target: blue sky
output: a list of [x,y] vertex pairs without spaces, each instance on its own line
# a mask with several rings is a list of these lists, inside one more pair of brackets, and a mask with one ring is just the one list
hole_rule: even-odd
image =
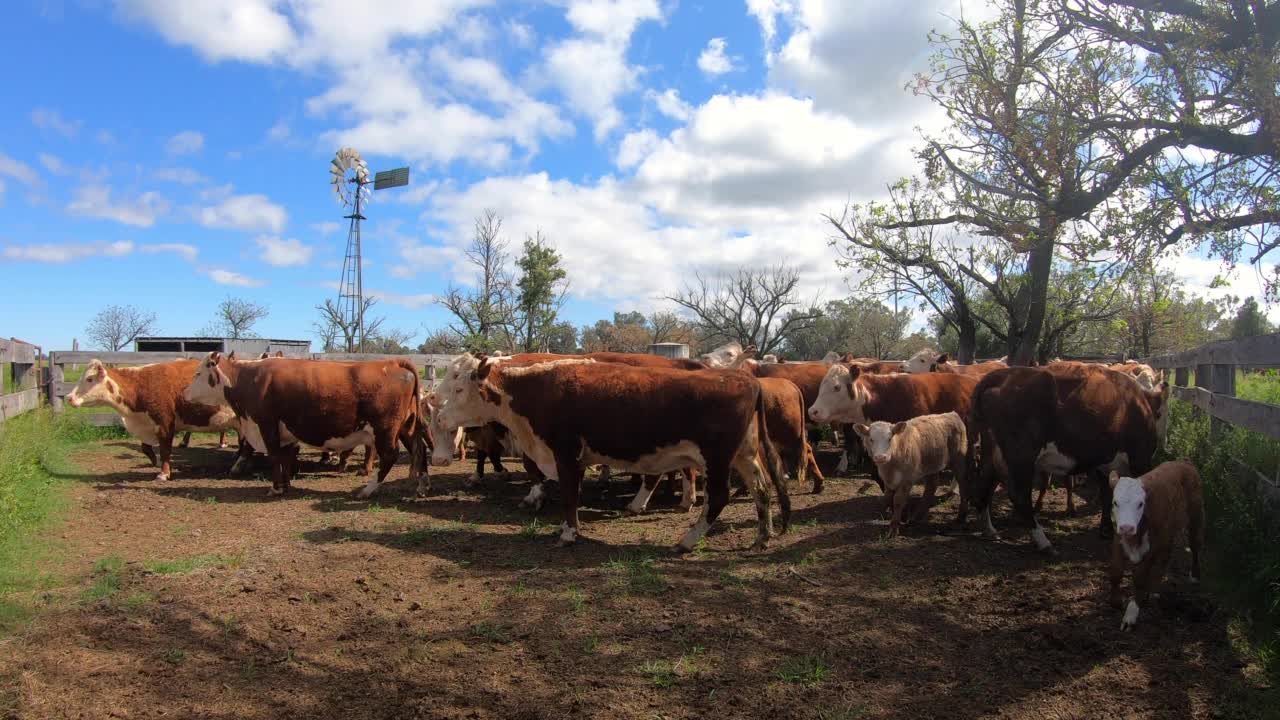
[[[802,269],[808,293],[826,300],[848,294],[818,214],[877,195],[885,183],[910,171],[917,127],[937,127],[938,113],[901,89],[927,58],[926,32],[959,12],[955,1],[863,3],[855,14],[840,2],[577,0],[550,3],[413,0],[355,3],[326,0],[118,0],[44,0],[8,6],[8,56],[23,59],[0,85],[0,205],[8,221],[0,230],[0,303],[6,310],[0,332],[57,349],[67,348],[103,304],[133,304],[157,313],[161,334],[192,334],[205,325],[223,296],[241,296],[270,306],[271,316],[255,329],[265,336],[310,338],[315,305],[334,295],[347,231],[328,183],[327,162],[341,145],[356,146],[373,169],[410,165],[411,187],[378,194],[367,213],[365,285],[379,298],[388,325],[418,333],[447,323],[446,313],[431,301],[449,285],[472,281],[461,257],[474,215],[489,207],[503,214],[513,251],[525,235],[540,229],[563,253],[572,283],[566,317],[581,325],[621,309],[654,309],[694,271],[784,260]],[[1207,283],[1215,264],[1179,263],[1190,280]],[[1256,278],[1246,270],[1233,291],[1256,295]]]

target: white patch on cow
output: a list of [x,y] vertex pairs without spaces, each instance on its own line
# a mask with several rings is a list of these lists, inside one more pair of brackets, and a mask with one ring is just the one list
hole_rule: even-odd
[[1130,599],[1123,617],[1120,628],[1123,631],[1131,629],[1136,626],[1140,612],[1139,607],[1133,599]]
[[705,535],[709,527],[706,517],[707,511],[705,507],[699,518],[687,532],[679,544],[679,548],[685,551],[692,551],[697,544]]
[[656,487],[650,488],[646,484],[642,483],[631,503],[627,507],[627,511],[634,514],[642,514],[646,511],[648,503]]
[[692,508],[696,501],[697,494],[696,487],[689,472],[682,472],[682,498],[680,506],[686,512]]
[[[237,425],[235,413],[228,405],[219,405],[216,413],[211,416],[207,424],[202,426],[183,423],[180,418],[176,429],[180,431],[205,432],[222,432],[228,429],[235,429]],[[225,442],[219,447],[226,448]]]
[[1076,460],[1060,451],[1055,442],[1050,442],[1040,451],[1036,461],[1036,467],[1052,474],[1063,475],[1069,474],[1076,468]]
[[984,508],[980,514],[980,518],[982,533],[985,538],[994,539],[999,536],[991,521],[991,509],[989,504]]
[[930,348],[926,348],[919,351],[906,360],[901,363],[901,371],[907,373],[926,373],[931,371],[936,363],[939,354]]
[[[835,364],[829,368],[819,388],[819,393],[813,404],[808,410],[809,420],[818,423],[836,422],[849,423],[862,423],[866,421],[861,410],[870,399],[870,395],[864,386],[850,379],[850,370],[843,365]],[[853,384],[853,394],[849,389]]]
[[263,454],[267,454],[267,449],[258,424],[254,421],[247,418],[241,419],[241,433],[245,439],[255,451]]
[[357,493],[357,497],[361,499],[366,499],[373,496],[378,490],[380,485],[378,478],[378,473],[371,473],[368,481],[365,487],[361,488]]
[[561,527],[561,532],[559,542],[563,545],[567,545],[576,542],[578,535],[578,530],[570,525],[566,522],[562,522]]
[[582,458],[583,464],[606,464],[617,470],[634,473],[659,475],[689,467],[705,469],[706,463],[699,446],[690,441],[682,440],[672,445],[656,448],[651,452],[631,460],[619,459],[594,450],[588,446],[584,447]]
[[828,351],[821,360],[822,363],[828,365],[832,365],[840,361],[841,355],[834,351]]
[[170,476],[163,472],[161,472],[156,475],[155,480],[160,481],[168,481]]
[[542,483],[535,483],[520,504],[521,507],[528,507],[537,510],[541,508],[545,497],[545,491]]
[[701,360],[707,365],[712,368],[727,368],[733,366],[735,362],[743,353],[743,349],[740,343],[734,341],[725,344],[701,356]]
[[892,458],[893,425],[883,421],[878,421],[870,424],[867,434],[862,437],[863,446],[874,463],[881,465],[888,463]]
[[145,412],[124,411],[120,413],[125,429],[131,435],[137,438],[143,443],[154,446],[159,445],[158,428],[154,420]]
[[1127,557],[1131,563],[1138,564],[1145,556],[1150,549],[1150,544],[1148,535],[1143,535],[1141,541],[1135,544],[1128,538],[1120,538],[1121,547]]
[[1038,550],[1044,552],[1051,550],[1052,546],[1046,534],[1037,521],[1031,531],[1031,536]]
[[1137,562],[1145,554],[1147,543],[1136,543],[1136,536],[1145,510],[1146,492],[1140,480],[1130,477],[1120,477],[1112,491],[1112,516],[1115,529],[1127,554],[1133,562]]
[[367,423],[363,428],[346,436],[338,438],[332,438],[325,441],[321,447],[325,450],[340,452],[373,444],[374,434],[371,425]]

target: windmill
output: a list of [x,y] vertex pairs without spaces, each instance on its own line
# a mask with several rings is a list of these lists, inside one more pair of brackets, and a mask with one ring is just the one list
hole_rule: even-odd
[[356,330],[350,336],[346,350],[363,352],[365,339],[364,308],[361,250],[361,221],[367,218],[361,212],[371,198],[369,186],[376,190],[388,189],[407,185],[409,169],[405,167],[376,173],[371,181],[367,165],[354,148],[346,147],[337,151],[330,165],[331,183],[338,200],[345,207],[351,207],[353,212],[343,217],[350,220],[347,243],[339,289],[338,303],[342,326]]

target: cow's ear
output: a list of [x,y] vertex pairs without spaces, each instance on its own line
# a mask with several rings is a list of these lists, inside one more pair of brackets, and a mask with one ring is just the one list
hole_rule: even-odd
[[868,435],[869,431],[869,427],[864,424],[859,423],[852,426],[857,435],[864,438]]
[[898,422],[893,424],[891,428],[891,433],[895,435],[899,434],[905,430],[907,426],[907,422]]
[[477,356],[479,363],[472,375],[472,380],[482,380],[486,378],[492,366],[492,362],[487,355],[482,353]]
[[1109,476],[1109,482],[1110,488],[1114,490],[1114,489],[1118,483],[1120,476],[1118,472],[1112,469]]
[[942,353],[937,356],[935,363],[938,364],[943,364],[949,362],[949,353]]
[[226,357],[227,361],[231,361],[235,360],[236,356],[236,352],[237,351],[233,350]]
[[221,361],[222,357],[218,351],[211,351],[208,357],[208,359],[211,363],[216,364]]
[[90,362],[85,375],[86,378],[92,379],[100,375],[105,376],[105,366],[99,359],[94,359]]

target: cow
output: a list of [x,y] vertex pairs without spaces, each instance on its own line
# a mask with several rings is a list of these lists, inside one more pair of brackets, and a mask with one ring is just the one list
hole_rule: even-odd
[[965,422],[955,411],[943,414],[923,415],[901,422],[892,423],[877,421],[870,424],[855,424],[854,428],[875,464],[883,481],[886,494],[893,501],[889,533],[890,537],[898,535],[903,510],[910,495],[912,484],[923,477],[927,481],[924,495],[914,519],[922,522],[927,516],[936,490],[938,475],[944,471],[951,471],[954,482],[963,486],[968,456],[968,446]]
[[160,469],[155,479],[168,480],[171,476],[171,454],[174,438],[179,431],[219,432],[235,426],[235,414],[227,404],[216,399],[202,402],[192,401],[183,397],[183,390],[199,364],[199,360],[189,359],[125,368],[109,368],[95,358],[88,365],[80,381],[66,397],[66,402],[73,407],[107,405],[120,414],[125,428],[132,436],[140,440],[142,453]]
[[427,472],[421,461],[429,441],[418,409],[419,379],[416,368],[407,359],[348,363],[280,358],[251,362],[235,362],[215,351],[197,365],[184,394],[188,400],[206,402],[223,401],[240,417],[242,431],[251,446],[269,456],[272,466],[272,497],[286,492],[296,459],[298,442],[336,452],[372,444],[377,454],[380,469],[356,495],[366,499],[376,492],[398,458],[397,441],[412,453],[411,475]]
[[1115,529],[1108,575],[1111,605],[1118,610],[1122,604],[1121,584],[1127,571],[1133,573],[1134,595],[1127,605],[1120,627],[1123,632],[1136,626],[1141,607],[1147,604],[1150,594],[1163,580],[1176,540],[1186,531],[1191,557],[1190,579],[1198,583],[1200,576],[1200,558],[1204,537],[1204,511],[1201,479],[1194,465],[1185,461],[1164,462],[1138,478],[1128,477],[1112,471],[1109,477],[1113,500]]
[[997,459],[1007,468],[1006,482],[1014,509],[1015,522],[1030,529],[1035,546],[1043,552],[1052,552],[1052,546],[1039,523],[1030,498],[1036,472],[1059,474],[1088,472],[1098,484],[1102,516],[1099,529],[1104,538],[1111,535],[1111,493],[1104,473],[1111,468],[1142,474],[1149,469],[1162,427],[1167,422],[1168,386],[1148,392],[1127,376],[1098,365],[1062,364],[1041,368],[1015,367],[994,371],[981,378],[974,392],[970,420],[971,440],[979,438],[983,449],[975,497],[986,535],[995,534],[990,522],[990,501],[996,479]]
[[[712,368],[719,368],[736,367],[746,350],[739,342],[733,341],[724,344],[700,356],[701,362],[706,366]],[[755,348],[751,348],[753,355]]]
[[441,421],[447,427],[497,422],[508,428],[520,447],[547,477],[560,480],[562,507],[560,545],[574,544],[580,534],[578,511],[580,485],[586,464],[603,463],[617,469],[655,475],[694,466],[707,473],[707,501],[699,518],[677,545],[678,551],[691,551],[728,503],[730,469],[737,469],[752,488],[758,519],[756,549],[765,547],[773,531],[767,482],[771,482],[778,493],[783,533],[789,525],[790,505],[784,484],[775,471],[779,460],[767,433],[767,421],[759,383],[747,374],[730,370],[685,370],[649,367],[639,368],[585,358],[564,359],[517,366],[466,353],[455,360],[438,391],[442,398]]
[[901,371],[914,374],[934,372],[960,374],[980,376],[992,371],[1009,367],[1003,359],[976,363],[969,365],[962,365],[951,362],[948,353],[938,353],[930,348],[925,348],[916,353],[909,359],[901,362]]
[[1130,375],[1145,389],[1149,390],[1154,389],[1159,380],[1157,372],[1149,365],[1133,361],[1129,361],[1121,363],[1113,364],[1106,366],[1110,369]]

